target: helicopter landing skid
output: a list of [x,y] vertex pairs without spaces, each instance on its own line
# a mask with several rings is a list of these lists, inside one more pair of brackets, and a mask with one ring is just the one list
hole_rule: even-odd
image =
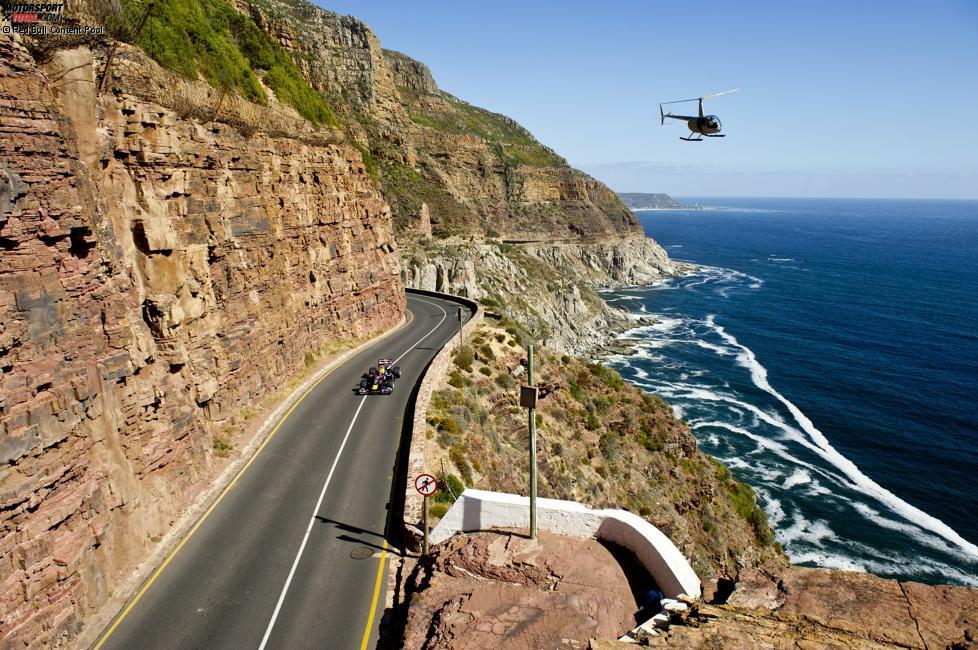
[[692,142],[694,141],[698,142],[703,141],[703,137],[702,136],[698,137],[692,137],[692,133],[690,137],[680,137],[679,139]]

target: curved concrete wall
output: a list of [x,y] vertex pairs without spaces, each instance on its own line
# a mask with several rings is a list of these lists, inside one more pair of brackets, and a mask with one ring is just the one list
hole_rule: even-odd
[[[666,535],[644,519],[627,511],[610,509],[596,510],[575,502],[537,498],[538,529],[575,537],[591,537],[611,542],[630,550],[649,572],[665,595],[673,599],[681,594],[694,598],[701,597],[700,581],[686,559]],[[430,541],[435,544],[443,542],[458,532],[494,529],[527,529],[529,525],[529,498],[517,495],[470,489],[466,489],[432,532]]]

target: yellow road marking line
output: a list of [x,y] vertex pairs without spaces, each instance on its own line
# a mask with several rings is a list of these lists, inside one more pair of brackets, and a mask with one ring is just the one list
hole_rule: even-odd
[[[93,647],[93,650],[100,650],[108,639],[187,542],[233,487],[265,447],[272,439],[287,419],[309,394],[324,380],[359,354],[358,351],[327,372],[304,392],[281,418],[263,442],[230,482],[159,567],[155,571],[133,599],[105,632]],[[360,352],[365,351],[389,336],[407,326],[413,319],[413,313],[408,312],[412,318],[405,320],[404,324],[386,333],[367,345]],[[371,621],[374,616],[371,611]]]
[[371,634],[377,606],[379,599],[380,591],[384,574],[384,569],[387,553],[388,544],[386,539],[384,539],[373,595],[369,614],[361,644],[361,650],[367,650]]

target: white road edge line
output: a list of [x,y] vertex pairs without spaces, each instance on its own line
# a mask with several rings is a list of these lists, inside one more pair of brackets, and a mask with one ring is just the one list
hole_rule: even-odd
[[[265,649],[289,588],[298,566],[325,496],[327,489],[349,437],[368,396],[364,395],[345,434],[322,489],[294,561],[292,565],[258,650]],[[443,316],[437,324],[404,352],[396,358],[395,362],[402,358],[433,333],[447,319],[447,312],[439,304],[417,298],[417,300],[437,307],[443,312]]]

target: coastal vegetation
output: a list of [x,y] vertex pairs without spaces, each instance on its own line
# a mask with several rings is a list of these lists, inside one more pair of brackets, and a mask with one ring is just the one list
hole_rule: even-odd
[[268,105],[268,98],[263,86],[273,91],[280,102],[290,106],[316,126],[337,126],[337,120],[322,96],[313,89],[302,75],[289,54],[251,19],[239,13],[223,0],[155,0],[151,3],[134,0],[124,0],[123,11],[128,23],[136,24],[145,13],[145,21],[134,42],[162,66],[188,79],[202,78],[215,87],[262,105]]
[[443,101],[431,102],[422,101],[417,92],[407,88],[399,88],[401,94],[409,104],[409,117],[416,124],[447,133],[476,136],[491,144],[499,157],[511,168],[519,165],[540,166],[566,166],[566,161],[550,149],[537,141],[526,129],[510,118],[470,104],[442,91],[441,96]]
[[[662,399],[626,383],[617,372],[599,364],[539,347],[535,356],[535,380],[545,393],[537,413],[539,496],[577,501],[599,508],[624,508],[650,520],[678,544],[701,576],[733,576],[744,567],[774,569],[786,561],[751,488],[735,480],[725,467],[699,450],[690,431]],[[434,393],[428,411],[428,462],[443,483],[455,487],[440,496],[438,502],[447,506],[465,486],[525,494],[528,466],[526,411],[519,407],[517,385],[525,382],[524,331],[510,320],[492,318],[482,325],[456,356],[445,387]]]

